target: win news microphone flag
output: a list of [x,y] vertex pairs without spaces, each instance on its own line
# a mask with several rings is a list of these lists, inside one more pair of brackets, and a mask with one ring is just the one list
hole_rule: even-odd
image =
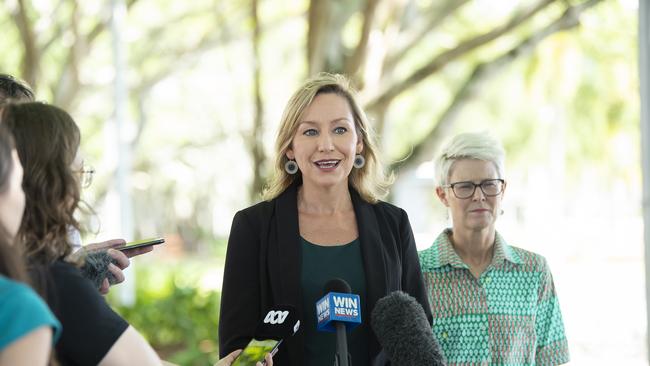
[[358,295],[352,294],[349,284],[344,280],[336,278],[327,282],[324,288],[325,296],[318,301],[316,305],[318,323],[316,328],[320,331],[331,332],[336,332],[336,352],[334,362],[334,366],[348,366],[352,364],[348,349],[346,330],[350,331],[361,323],[360,298]]
[[361,323],[360,300],[359,295],[351,294],[350,286],[343,279],[334,279],[329,281],[324,287],[325,295],[318,301],[316,305],[318,325],[317,326],[318,331],[331,332],[336,332],[335,323],[340,322],[344,323],[346,330],[350,331]]

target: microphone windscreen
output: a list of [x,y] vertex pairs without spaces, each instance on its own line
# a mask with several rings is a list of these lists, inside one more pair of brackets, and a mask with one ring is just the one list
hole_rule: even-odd
[[280,340],[290,337],[298,331],[300,324],[295,307],[288,305],[276,305],[267,311],[257,327],[254,338],[260,340],[271,339]]
[[371,315],[371,325],[381,346],[382,346],[390,361],[392,366],[406,366],[421,365],[436,366],[445,364],[439,345],[433,336],[432,329],[422,307],[415,298],[401,291],[395,291],[381,299],[376,304]]
[[335,278],[333,279],[328,281],[324,286],[324,294],[331,293],[329,292],[347,293],[351,293],[351,288],[349,284],[344,280],[339,278]]
[[83,264],[80,269],[83,276],[91,281],[97,289],[99,289],[104,279],[109,277],[109,281],[114,282],[114,278],[109,271],[108,266],[112,261],[112,257],[105,251],[93,251],[91,252],[87,252],[83,257]]

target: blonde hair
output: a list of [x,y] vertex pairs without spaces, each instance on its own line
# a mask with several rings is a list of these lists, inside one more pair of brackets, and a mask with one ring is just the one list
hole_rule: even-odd
[[495,165],[499,178],[504,179],[505,163],[505,151],[498,139],[486,132],[480,133],[464,133],[456,135],[441,151],[435,162],[435,177],[437,186],[442,186],[447,185],[453,164],[458,160],[465,159],[473,159],[491,162]]
[[289,187],[294,181],[300,177],[300,172],[293,175],[288,174],[284,168],[287,161],[286,153],[290,146],[303,115],[316,96],[325,93],[331,93],[341,96],[347,100],[353,116],[356,129],[358,134],[362,139],[364,147],[361,153],[365,159],[365,165],[361,168],[353,168],[348,179],[350,184],[366,202],[375,203],[388,194],[388,189],[394,180],[392,174],[388,176],[384,173],[383,165],[378,156],[374,133],[363,110],[359,105],[356,98],[356,93],[345,76],[338,74],[321,73],[308,80],[293,94],[284,110],[276,140],[276,154],[272,178],[263,193],[263,199],[270,200],[277,197]]

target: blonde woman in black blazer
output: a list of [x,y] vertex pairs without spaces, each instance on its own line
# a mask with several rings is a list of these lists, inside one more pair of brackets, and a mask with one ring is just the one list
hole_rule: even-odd
[[352,292],[361,295],[362,325],[352,331],[348,338],[353,365],[370,364],[380,352],[380,347],[369,325],[369,315],[378,299],[395,290],[402,290],[414,296],[421,304],[431,319],[411,227],[405,211],[378,199],[386,194],[391,179],[384,176],[367,119],[346,79],[339,75],[321,74],[307,82],[292,96],[284,112],[277,140],[275,176],[265,192],[266,200],[239,212],[234,217],[228,245],[222,292],[219,332],[221,357],[246,345],[253,336],[257,325],[266,309],[278,304],[289,304],[296,307],[301,321],[301,330],[283,344],[274,358],[274,365],[311,366],[333,364],[334,335],[315,332],[315,302],[322,294],[324,281],[331,277],[341,277],[350,283]]

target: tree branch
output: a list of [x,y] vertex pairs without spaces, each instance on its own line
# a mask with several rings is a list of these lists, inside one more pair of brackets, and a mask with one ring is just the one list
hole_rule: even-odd
[[311,0],[308,12],[307,56],[308,75],[313,75],[322,70],[325,63],[325,47],[326,33],[331,11],[329,1],[315,0]]
[[[110,18],[99,20],[86,35],[76,34],[74,46],[70,48],[68,53],[65,58],[66,60],[62,65],[61,71],[59,73],[60,77],[57,83],[51,87],[54,97],[56,103],[65,109],[70,107],[74,100],[80,86],[78,75],[78,70],[76,70],[76,60],[81,59],[89,53],[96,38],[104,32]],[[127,11],[139,0],[126,0]],[[73,1],[75,11],[72,13],[76,12],[77,2]]]
[[78,23],[79,14],[77,1],[73,1],[70,19],[70,23],[74,38],[67,55],[66,61],[60,74],[53,96],[53,103],[69,111],[72,106],[72,101],[80,85],[79,76],[79,57],[80,49],[84,49],[85,46],[80,38]]
[[573,28],[579,25],[579,18],[581,13],[603,0],[589,0],[578,5],[572,6],[566,9],[562,16],[532,35],[504,54],[491,61],[477,65],[469,77],[455,95],[451,103],[442,115],[433,129],[414,147],[410,153],[403,156],[390,166],[390,170],[413,168],[426,161],[431,159],[440,142],[447,134],[463,108],[478,94],[481,85],[494,75],[498,75],[503,68],[517,59],[532,52],[544,39],[555,33]]
[[257,200],[263,188],[264,182],[264,167],[265,155],[263,145],[263,134],[264,130],[263,125],[264,108],[262,99],[261,80],[261,66],[262,62],[259,51],[261,35],[259,22],[258,9],[258,0],[252,0],[251,12],[251,16],[253,24],[252,40],[253,62],[253,84],[254,106],[254,116],[252,130],[248,137],[249,147],[252,154],[254,171],[253,180],[249,196],[252,202]]
[[146,92],[155,85],[173,72],[174,69],[180,69],[179,64],[192,59],[203,52],[223,43],[221,35],[208,32],[196,44],[189,46],[168,51],[164,54],[158,55],[159,60],[166,56],[169,60],[155,72],[147,76],[142,78],[140,82],[135,86],[131,88],[136,94]]
[[[57,22],[54,31],[52,31],[49,39],[43,43],[43,44],[40,48],[40,54],[45,54],[54,42],[60,38],[63,32],[63,28],[60,22]],[[61,10],[60,10],[63,4],[63,0],[57,4],[55,8],[50,15],[49,15],[51,19],[59,19],[61,18],[59,14]]]
[[356,75],[359,70],[360,66],[364,64],[367,54],[369,37],[373,22],[376,14],[377,6],[379,2],[378,0],[367,0],[364,12],[364,20],[359,41],[352,56],[347,61],[345,65],[345,73],[349,75]]
[[24,53],[21,62],[21,73],[24,80],[30,85],[35,86],[38,80],[40,72],[40,56],[38,49],[36,37],[34,33],[33,26],[30,20],[24,0],[18,0],[18,5],[12,15],[19,31],[20,36],[22,40],[24,48]]
[[508,22],[488,32],[466,40],[462,42],[454,48],[443,52],[432,59],[429,63],[417,70],[408,77],[394,85],[389,87],[373,100],[369,104],[367,108],[370,110],[376,109],[381,104],[387,104],[403,92],[408,89],[414,86],[452,61],[479,47],[488,43],[507,33],[534,16],[537,13],[548,5],[557,0],[540,0],[538,3],[531,7],[514,15]]
[[445,19],[469,1],[470,0],[450,0],[440,9],[432,9],[427,18],[421,17],[417,19],[425,19],[416,24],[408,33],[407,31],[395,49],[386,58],[384,65],[384,69],[389,70],[395,67],[395,65],[427,35],[434,29],[438,27]]

